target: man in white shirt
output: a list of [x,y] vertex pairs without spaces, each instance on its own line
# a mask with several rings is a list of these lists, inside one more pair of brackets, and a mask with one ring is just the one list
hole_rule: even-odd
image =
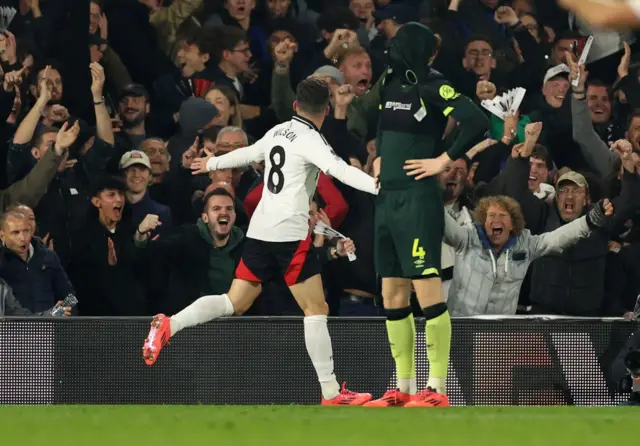
[[[296,114],[292,120],[274,127],[264,137],[254,144],[218,157],[195,158],[192,165],[195,174],[206,173],[217,169],[234,168],[265,161],[265,187],[259,204],[250,223],[241,261],[236,271],[236,278],[227,294],[202,297],[170,319],[162,314],[154,316],[149,334],[143,348],[143,355],[147,365],[152,365],[169,338],[183,328],[197,325],[221,317],[241,314],[247,310],[261,292],[262,284],[277,276],[283,277],[304,313],[305,343],[322,388],[322,405],[361,405],[373,399],[370,393],[356,393],[339,386],[333,370],[333,354],[327,324],[328,307],[326,303],[320,275],[321,265],[316,253],[310,248],[309,211],[320,171],[352,187],[376,195],[376,184],[374,179],[360,170],[347,164],[335,154],[319,131],[329,108],[329,88],[326,82],[311,77],[299,83],[293,108]],[[350,86],[342,86],[342,90],[350,90]]]

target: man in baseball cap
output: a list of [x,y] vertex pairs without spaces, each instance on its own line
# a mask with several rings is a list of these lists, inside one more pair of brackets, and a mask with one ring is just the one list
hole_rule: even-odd
[[[137,149],[142,143],[147,138],[155,135],[150,135],[145,122],[150,111],[149,94],[144,86],[137,84],[129,84],[119,91],[118,98],[118,115],[121,121],[122,127],[122,131],[116,133],[116,147],[126,150]],[[120,158],[117,158],[113,161],[117,162]]]
[[312,75],[314,77],[319,78],[326,81],[330,86],[333,82],[339,86],[344,85],[344,74],[339,70],[335,67],[330,65],[326,65],[317,69]]
[[138,150],[134,150],[125,153],[122,157],[120,161],[120,169],[124,170],[134,165],[138,164],[146,167],[150,169],[151,167],[150,162],[148,156],[143,152]]
[[149,100],[149,94],[145,87],[141,84],[131,83],[122,88],[119,93],[119,101],[126,97],[143,97],[147,100]]
[[151,164],[147,155],[141,151],[135,150],[124,153],[120,161],[120,168],[123,172],[126,186],[125,195],[128,204],[131,211],[131,220],[134,227],[138,227],[144,218],[149,214],[158,216],[162,224],[158,227],[152,236],[169,233],[171,226],[171,212],[169,207],[156,202],[150,198],[148,190],[151,180]]
[[329,85],[331,98],[333,99],[335,92],[338,88],[344,84],[345,80],[344,73],[337,68],[329,65],[325,65],[317,69],[310,77],[318,78],[325,81]]
[[566,64],[560,64],[549,69],[544,76],[542,91],[546,101],[552,108],[560,108],[562,105],[570,87],[569,79],[570,69]]
[[574,171],[569,171],[560,176],[556,183],[556,198],[558,210],[561,217],[564,222],[571,222],[582,215],[585,207],[590,202],[589,189],[588,183],[584,176]]

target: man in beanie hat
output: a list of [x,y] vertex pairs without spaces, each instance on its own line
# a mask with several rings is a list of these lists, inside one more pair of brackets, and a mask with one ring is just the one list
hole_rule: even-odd
[[[441,290],[441,245],[444,223],[444,205],[436,176],[455,160],[463,156],[473,142],[488,126],[488,121],[481,110],[458,92],[431,66],[438,54],[441,38],[424,25],[412,22],[401,27],[389,44],[388,58],[389,70],[380,94],[381,100],[377,143],[378,157],[374,164],[374,173],[379,179],[381,188],[376,204],[375,233],[375,255],[376,271],[382,278],[382,294],[387,317],[387,330],[398,376],[398,388],[388,392],[380,399],[366,404],[373,407],[394,406],[421,407],[449,406],[445,388],[451,338],[451,322]],[[416,394],[414,349],[415,345],[415,325],[409,305],[412,283],[427,321],[427,352],[430,364],[428,388]],[[442,138],[450,116],[458,122],[459,135],[451,147],[446,148]],[[407,222],[413,229],[407,230]]]

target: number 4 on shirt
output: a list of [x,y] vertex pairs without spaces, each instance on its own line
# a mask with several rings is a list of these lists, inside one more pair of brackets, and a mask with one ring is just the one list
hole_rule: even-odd
[[425,258],[426,252],[419,244],[420,243],[418,238],[416,238],[413,243],[412,254],[413,257],[417,257],[421,259]]

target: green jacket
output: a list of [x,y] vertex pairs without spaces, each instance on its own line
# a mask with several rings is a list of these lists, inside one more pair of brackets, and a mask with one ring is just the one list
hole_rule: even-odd
[[[354,98],[347,111],[347,129],[355,135],[362,141],[365,142],[368,132],[368,123],[377,110],[380,99],[380,89],[383,82],[384,74],[369,91],[363,96]],[[290,73],[280,74],[274,70],[272,78],[271,90],[272,105],[277,116],[281,121],[286,121],[291,119],[293,115],[292,105],[295,100],[295,93],[291,87]]]
[[238,259],[232,254],[244,239],[244,235],[241,229],[233,226],[229,240],[225,246],[217,248],[214,244],[208,226],[202,219],[198,219],[197,225],[199,230],[200,235],[208,244],[210,248],[209,253],[209,266],[207,276],[211,288],[214,294],[221,294],[226,292],[230,287],[234,274]]
[[215,247],[206,223],[199,219],[197,223],[180,226],[169,236],[162,236],[154,241],[136,242],[137,262],[145,263],[154,291],[153,306],[155,311],[167,314],[173,314],[181,310],[200,297],[206,295],[219,295],[227,292],[234,278],[235,269],[240,260],[245,237],[241,229],[234,226],[227,244],[222,247]]
[[[502,139],[504,131],[504,121],[492,114],[491,117],[491,126],[490,128],[491,138],[498,140]],[[518,123],[518,129],[516,137],[512,140],[512,144],[517,144],[525,141],[525,129],[526,125],[532,122],[529,116],[526,115],[521,117]]]
[[61,157],[57,156],[54,150],[48,150],[46,153],[33,168],[26,177],[21,180],[14,183],[6,189],[0,191],[0,211],[3,212],[12,204],[19,202],[33,208],[35,208],[43,196],[46,194],[48,185],[55,176],[58,168],[61,161]]

